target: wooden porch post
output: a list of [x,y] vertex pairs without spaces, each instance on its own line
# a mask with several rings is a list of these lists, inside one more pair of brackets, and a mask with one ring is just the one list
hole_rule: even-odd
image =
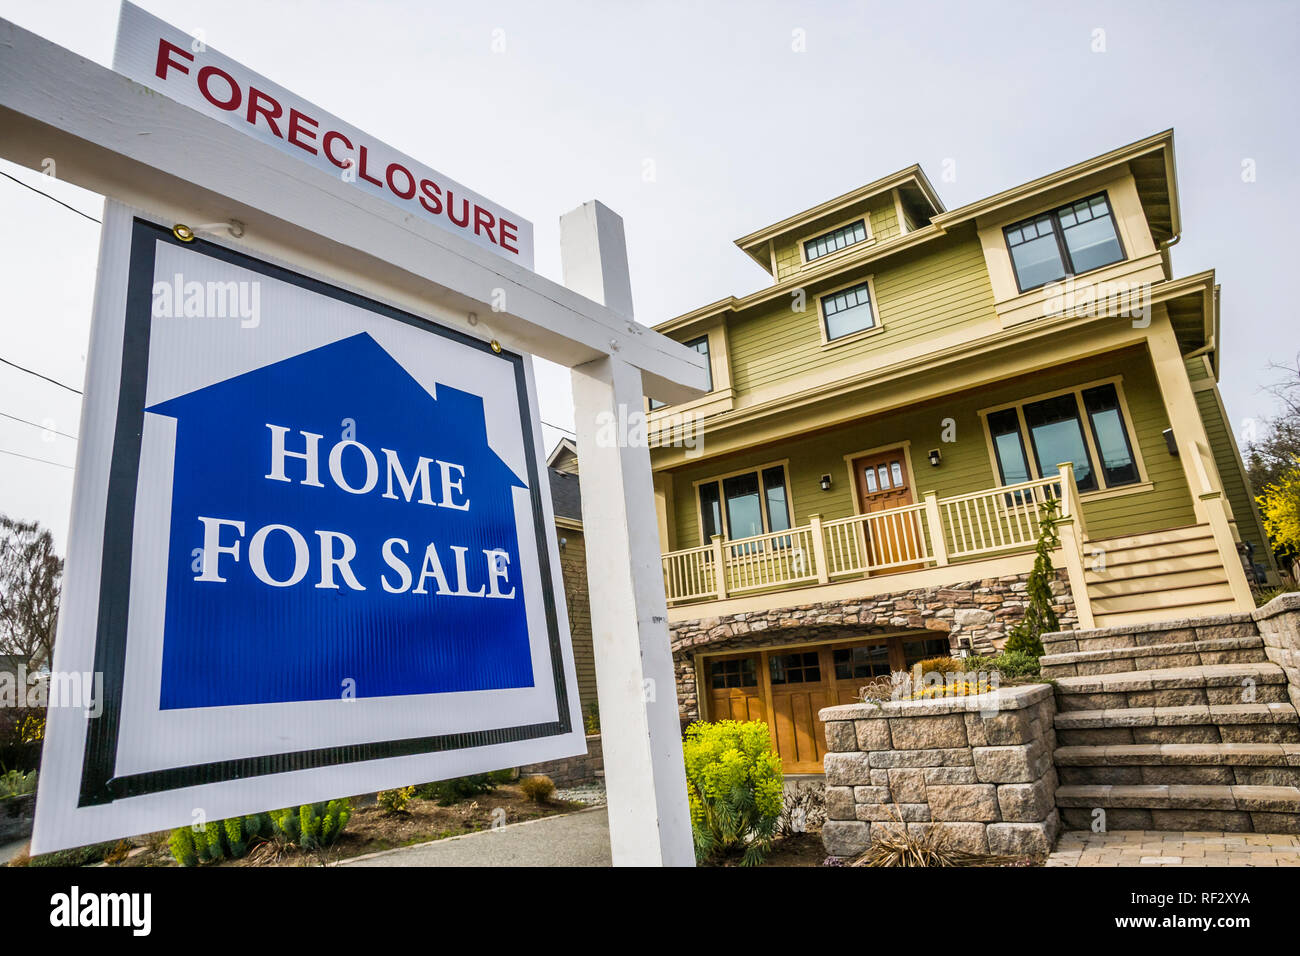
[[1092,612],[1083,559],[1082,513],[1079,503],[1072,462],[1058,464],[1060,474],[1062,511],[1057,527],[1061,552],[1065,563],[1080,629],[1089,629],[1095,626],[1095,620]]

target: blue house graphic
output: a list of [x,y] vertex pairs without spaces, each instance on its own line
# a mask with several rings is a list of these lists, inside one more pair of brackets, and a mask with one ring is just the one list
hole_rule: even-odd
[[[176,419],[160,706],[164,709],[455,692],[534,686],[512,489],[526,486],[488,445],[482,397],[438,384],[435,399],[368,334],[361,333],[152,406],[146,411]],[[319,485],[309,484],[306,459],[283,457],[285,480],[271,480],[273,430],[282,427],[286,452],[306,453],[310,434],[319,435],[316,460]],[[390,451],[410,480],[421,458],[428,459],[429,503],[418,486],[408,496],[387,466]],[[323,586],[325,557],[340,554],[340,533],[356,544],[347,565],[361,589],[351,587],[336,564],[331,587]],[[349,487],[339,487],[330,471],[330,453],[345,437],[365,446],[375,458],[378,477],[367,492],[368,462],[356,444],[342,448],[337,464]],[[300,581],[284,586],[269,585],[254,572],[255,555],[268,575],[283,583],[302,565],[303,552],[288,527],[307,547],[307,569]],[[449,586],[419,573],[430,545]],[[205,525],[221,519],[217,541],[225,552],[203,554]],[[451,463],[452,505],[443,505],[444,477],[437,462]],[[255,549],[257,531],[272,528]]]

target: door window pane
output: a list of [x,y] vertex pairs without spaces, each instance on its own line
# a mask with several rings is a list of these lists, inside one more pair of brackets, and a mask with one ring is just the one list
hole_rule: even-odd
[[873,327],[875,323],[869,295],[869,286],[866,282],[821,298],[822,310],[825,318],[827,339],[831,340]]
[[890,674],[888,646],[882,643],[860,647],[837,649],[833,651],[833,660],[836,680],[864,679],[880,676],[886,676]]
[[755,662],[753,658],[746,658],[712,662],[710,668],[711,686],[716,689],[757,686],[757,680]]
[[866,490],[869,494],[877,492],[878,488],[875,469],[872,466],[868,466],[864,469],[863,473]]
[[820,682],[819,654],[815,651],[802,653],[774,654],[770,658],[771,683],[776,684],[790,684]]
[[993,413],[988,416],[988,423],[999,467],[1001,480],[1004,485],[1018,484],[1031,480],[1016,409],[1012,408]]
[[723,535],[719,495],[719,488],[716,482],[699,485],[699,493],[703,533],[703,545],[709,544],[713,536],[719,536]]
[[769,531],[774,532],[788,530],[791,526],[785,483],[784,469],[779,466],[765,469],[762,475],[768,514]]
[[758,477],[757,473],[752,472],[723,479],[723,495],[726,505],[727,526],[731,540],[762,534],[764,530],[762,520],[761,504]]
[[1065,277],[1066,270],[1050,215],[1043,215],[1033,220],[1007,228],[1006,235],[1020,288],[1025,291]]
[[1073,462],[1076,482],[1080,490],[1094,490],[1097,484],[1080,421],[1077,403],[1073,393],[1024,405],[1024,413],[1040,475],[1052,475],[1058,463]]
[[891,488],[890,472],[887,466],[882,464],[878,468],[878,472],[881,490],[883,491]]
[[1140,478],[1119,405],[1117,392],[1114,385],[1108,384],[1084,390],[1082,396],[1088,413],[1106,484],[1114,486],[1137,482]]
[[1075,275],[1121,260],[1123,256],[1115,225],[1106,197],[1100,195],[1080,201],[1059,211],[1063,236]]
[[890,464],[891,474],[893,481],[894,487],[902,487],[903,483],[901,465],[900,461],[892,461]]

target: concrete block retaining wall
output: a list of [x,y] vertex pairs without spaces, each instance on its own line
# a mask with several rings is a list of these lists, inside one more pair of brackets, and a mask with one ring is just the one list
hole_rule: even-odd
[[601,735],[597,733],[586,736],[587,753],[576,756],[520,767],[520,777],[543,775],[550,777],[557,787],[564,788],[595,782],[603,777],[603,760]]
[[1060,825],[1054,799],[1058,779],[1053,765],[1055,704],[1051,685],[1039,684],[1002,689],[979,697],[843,705],[822,709],[828,747],[824,760],[827,816],[822,832],[828,855],[847,859],[865,850],[875,835],[907,827],[916,833],[931,828],[944,832],[953,847],[973,852],[1037,856],[1049,853]]
[[1264,643],[1265,653],[1269,660],[1281,667],[1286,675],[1288,692],[1291,703],[1300,711],[1300,593],[1285,593],[1253,612],[1251,616]]

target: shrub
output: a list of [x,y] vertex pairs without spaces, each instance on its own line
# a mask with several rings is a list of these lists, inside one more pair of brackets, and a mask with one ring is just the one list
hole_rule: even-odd
[[962,659],[948,656],[925,659],[914,665],[914,671],[918,669],[921,674],[934,673],[946,673],[962,671],[967,669],[966,662]]
[[168,847],[174,859],[182,866],[192,866],[202,862],[243,857],[258,842],[275,839],[307,849],[316,849],[332,844],[346,825],[351,813],[350,800],[343,799],[282,809],[269,812],[206,822],[202,825],[182,827],[172,831],[167,840]]
[[409,802],[414,795],[416,788],[411,786],[381,791],[377,795],[377,800],[382,810],[387,814],[405,813]]
[[1055,574],[1051,561],[1051,552],[1058,544],[1057,528],[1059,503],[1054,499],[1048,499],[1039,505],[1039,533],[1036,548],[1036,558],[1027,582],[1027,594],[1029,602],[1023,617],[1013,628],[1004,646],[1004,653],[1022,653],[1038,658],[1045,654],[1040,635],[1058,630],[1059,622],[1054,610],[1051,587]]
[[874,833],[870,847],[852,862],[850,866],[875,867],[955,867],[1007,865],[1016,858],[974,853],[953,848],[945,835],[931,827],[915,830],[900,822],[895,829],[885,831],[883,836],[876,837]]
[[726,720],[714,723],[696,722],[687,727],[683,746],[696,859],[702,863],[714,855],[743,850],[742,866],[759,865],[769,853],[783,807],[783,777],[780,760],[772,749],[768,726],[761,721],[739,722]]
[[600,732],[600,721],[598,703],[594,701],[590,703],[584,716],[584,726],[587,734],[595,734]]
[[37,775],[36,771],[25,773],[15,770],[10,770],[0,775],[0,799],[23,795],[34,792],[36,787]]
[[520,783],[520,787],[525,796],[539,804],[545,804],[549,802],[556,789],[554,782],[546,775],[534,775],[524,778]]
[[970,656],[964,659],[963,663],[967,672],[998,672],[1002,679],[1014,679],[1038,675],[1041,671],[1038,658],[1030,654],[1014,651],[1004,652],[995,656]]
[[421,799],[434,800],[441,806],[449,806],[469,797],[488,792],[509,781],[512,775],[512,770],[499,770],[488,773],[473,775],[420,785],[415,789],[415,795]]
[[187,827],[181,827],[172,831],[168,841],[168,847],[174,859],[182,866],[195,866],[199,861],[191,829]]

